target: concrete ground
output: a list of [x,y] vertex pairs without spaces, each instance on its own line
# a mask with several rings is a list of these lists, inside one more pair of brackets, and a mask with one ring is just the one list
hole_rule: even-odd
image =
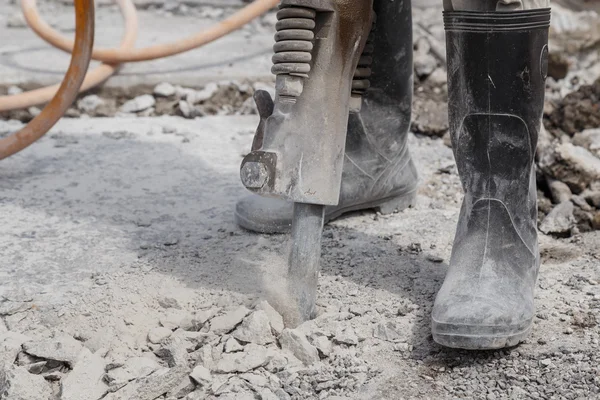
[[[62,120],[43,140],[0,164],[0,216],[4,224],[0,234],[0,358],[8,331],[25,335],[32,340],[52,340],[64,333],[95,354],[102,354],[102,373],[135,357],[159,358],[162,348],[148,339],[169,315],[182,311],[199,315],[208,310],[223,314],[263,298],[277,299],[276,285],[281,275],[288,237],[252,234],[237,227],[232,217],[236,200],[247,194],[239,182],[239,163],[249,149],[258,120],[257,116],[216,116],[188,120],[177,117],[143,118],[83,118]],[[538,311],[531,337],[518,348],[489,352],[469,352],[444,349],[433,342],[429,330],[431,305],[447,270],[462,194],[451,151],[440,139],[411,135],[409,140],[422,180],[417,207],[388,216],[363,211],[337,220],[325,228],[319,307],[325,314],[305,329],[311,340],[321,334],[331,339],[333,350],[312,368],[288,367],[294,374],[274,373],[266,363],[254,372],[270,380],[268,384],[241,374],[215,374],[211,390],[199,384],[184,398],[331,399],[448,399],[452,398],[583,399],[600,397],[600,334],[598,327],[600,296],[600,233],[592,231],[563,240],[541,235],[542,268],[536,296]],[[108,85],[154,84],[165,81],[191,86],[222,79],[268,77],[272,32],[256,25],[203,49],[170,59],[125,67]],[[2,82],[43,84],[59,80],[68,57],[45,46],[26,29],[8,29],[0,22],[0,75]],[[158,43],[208,25],[209,20],[179,15],[176,30],[156,11],[141,11],[140,44]],[[66,378],[78,371],[65,368],[46,376],[56,399],[68,399]],[[99,42],[108,45],[118,42],[118,31],[100,27]],[[212,356],[227,358],[223,343],[232,339],[227,335],[215,338]],[[101,7],[99,21],[115,21],[118,13],[111,7]],[[16,10],[14,5],[1,4],[0,15],[11,16]],[[67,15],[52,15],[58,25],[67,23]],[[29,362],[18,345],[19,366]],[[196,361],[201,348],[187,354]],[[103,397],[109,386],[98,382]],[[162,399],[170,398],[157,389],[155,395]]]
[[[273,36],[272,27],[264,27],[259,19],[244,28],[205,47],[166,59],[125,65],[118,75],[107,82],[109,87],[131,86],[140,84],[153,85],[167,81],[173,84],[188,85],[199,85],[223,79],[247,79],[270,78],[271,54]],[[4,1],[0,6],[0,35],[3,39],[0,43],[0,75],[2,83],[20,85],[24,84],[43,85],[51,84],[61,80],[68,65],[70,56],[49,46],[23,24],[19,28],[7,27],[7,22],[20,16],[19,7]],[[138,10],[140,30],[136,47],[143,47],[171,42],[201,31],[214,24],[217,19],[195,13],[184,15],[174,15],[170,13],[161,13],[142,8]],[[97,8],[97,24],[96,45],[107,47],[118,47],[121,39],[122,29],[120,13],[117,7],[108,5]],[[53,2],[40,2],[39,10],[48,23],[68,36],[73,34],[74,20],[72,9]],[[220,8],[215,8],[220,19],[228,14]],[[227,8],[228,13],[238,8]],[[92,67],[98,63],[93,61]]]

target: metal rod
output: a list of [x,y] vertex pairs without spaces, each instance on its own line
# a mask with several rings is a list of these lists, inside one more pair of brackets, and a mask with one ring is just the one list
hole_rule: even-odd
[[298,324],[316,317],[316,300],[321,253],[321,245],[324,222],[325,206],[299,203],[295,203],[292,230],[292,246],[289,261],[289,288],[292,298],[296,303]]

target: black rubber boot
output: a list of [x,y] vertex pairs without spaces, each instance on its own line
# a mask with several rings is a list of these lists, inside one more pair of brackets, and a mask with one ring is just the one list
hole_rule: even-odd
[[550,9],[511,12],[479,12],[453,11],[444,13],[447,35],[450,127],[455,157],[465,194],[447,277],[437,297],[432,314],[433,339],[444,346],[468,349],[495,349],[516,345],[529,334],[534,316],[534,292],[540,261],[537,236],[537,214],[534,160],[544,101],[545,80],[547,73],[547,50]]
[[[407,147],[407,136],[410,125],[413,83],[412,43],[412,21],[410,1],[376,0],[374,6],[377,20],[360,65],[368,66],[372,56],[370,87],[364,92],[362,109],[360,114],[350,114],[340,201],[339,206],[326,208],[326,222],[347,212],[373,208],[385,214],[413,205],[416,197],[417,173]],[[293,204],[252,195],[241,200],[236,207],[236,221],[242,227],[253,231],[269,233],[286,232],[291,228]],[[356,77],[355,86],[359,91],[366,80]]]

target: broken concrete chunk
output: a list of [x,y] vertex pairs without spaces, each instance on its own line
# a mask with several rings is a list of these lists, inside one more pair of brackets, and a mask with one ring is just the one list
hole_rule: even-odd
[[596,157],[586,149],[569,143],[562,143],[556,147],[553,151],[547,151],[540,153],[540,167],[546,175],[566,183],[575,194],[578,194],[585,190],[592,182],[600,180],[600,158]]
[[245,347],[244,352],[232,353],[224,353],[218,362],[215,369],[216,372],[221,373],[247,372],[267,364],[271,358],[270,352],[265,347],[253,344],[250,344]]
[[172,335],[172,330],[164,327],[156,327],[158,328],[153,328],[148,334],[148,341],[154,344],[159,344],[164,340]]
[[600,156],[600,128],[595,129],[588,129],[581,132],[575,134],[572,139],[573,144],[584,147],[589,150],[597,156]]
[[121,106],[119,110],[125,113],[134,113],[146,110],[154,106],[156,102],[152,95],[146,94],[147,95],[142,95],[128,101]]
[[174,330],[178,328],[183,327],[182,325],[190,325],[193,318],[191,314],[184,310],[173,308],[169,308],[166,312],[164,316],[159,321],[162,326],[169,329]]
[[182,380],[177,386],[169,391],[166,395],[168,399],[180,399],[185,398],[189,394],[193,392],[196,388],[195,383],[191,380],[189,376],[185,376]]
[[220,310],[219,308],[215,307],[205,310],[196,312],[195,316],[194,317],[195,320],[200,326],[201,327],[214,317]]
[[313,338],[313,345],[317,348],[321,355],[325,357],[327,357],[331,354],[332,350],[332,345],[331,341],[325,336],[323,335],[319,335]]
[[176,91],[175,87],[171,84],[167,82],[163,82],[156,85],[153,91],[154,95],[161,97],[169,97],[175,95]]
[[206,368],[202,366],[196,366],[190,375],[191,379],[192,379],[199,385],[204,386],[208,386],[212,381],[212,377],[210,371]]
[[23,350],[29,354],[39,358],[64,362],[68,364],[72,367],[78,359],[79,355],[83,348],[82,344],[71,336],[63,334],[54,338],[38,341],[31,341],[23,344]]
[[560,181],[554,180],[550,180],[549,184],[549,188],[551,192],[553,200],[557,204],[567,201],[571,200],[572,193],[569,187],[564,183]]
[[31,308],[31,303],[27,302],[13,301],[9,300],[0,301],[0,316],[9,316],[13,315],[27,311]]
[[105,104],[105,101],[97,95],[88,95],[79,100],[77,104],[78,109],[84,112],[88,113],[92,113],[98,108]]
[[139,378],[147,376],[161,368],[160,364],[151,358],[145,357],[135,357],[129,359],[120,367],[110,370],[106,375],[106,380],[113,386],[123,386],[133,380]]
[[545,217],[540,226],[541,231],[546,234],[558,234],[558,235],[570,233],[572,228],[575,226],[574,207],[569,200],[558,205]]
[[184,329],[178,329],[167,339],[163,343],[169,342],[169,339],[179,339],[182,341],[182,345],[188,352],[192,352],[197,350],[205,344],[217,338],[214,334],[210,333],[193,332],[182,330]]
[[282,349],[289,351],[306,365],[310,365],[320,360],[317,348],[310,344],[304,334],[296,330],[290,329],[285,329],[279,338]]
[[231,353],[241,351],[243,351],[244,347],[235,339],[236,338],[230,337],[225,344],[224,351],[227,353]]
[[352,327],[348,327],[344,329],[337,332],[334,338],[335,343],[344,344],[348,345],[353,346],[357,345],[359,341],[356,333]]
[[105,361],[98,353],[92,354],[88,349],[84,348],[81,352],[77,361],[74,366],[73,371],[69,373],[61,383],[62,389],[62,395],[61,400],[96,400],[101,398],[108,392],[108,387],[103,378],[105,373]]
[[251,311],[243,305],[235,310],[221,316],[213,318],[211,321],[210,326],[212,332],[218,335],[220,335],[231,332],[236,326],[240,324],[243,320]]
[[172,369],[164,368],[159,370],[146,377],[139,378],[131,382],[116,392],[110,393],[102,399],[107,400],[153,400],[176,388],[187,375],[187,368],[183,367],[177,367]]
[[373,337],[382,340],[390,342],[394,342],[400,339],[400,335],[397,331],[395,326],[390,322],[386,323],[381,323],[377,325],[374,329],[373,333]]
[[49,400],[54,398],[52,389],[50,385],[42,376],[30,374],[24,367],[17,367],[0,364],[0,398],[8,400]]
[[215,83],[209,83],[204,89],[197,91],[193,91],[188,94],[186,98],[187,102],[193,105],[203,102],[212,98],[218,91],[218,85]]
[[30,338],[24,335],[11,331],[0,334],[0,364],[12,365],[16,361],[18,354],[21,352],[22,344],[30,340]]
[[188,353],[186,347],[185,340],[178,336],[171,336],[163,341],[163,346],[155,352],[157,356],[166,361],[169,367],[183,366],[187,366],[188,358]]
[[249,343],[253,343],[261,345],[272,343],[275,341],[272,331],[269,318],[266,312],[261,310],[259,310],[252,313],[244,319],[242,323],[233,333],[233,337],[242,342]]
[[285,328],[283,318],[280,313],[275,310],[267,301],[264,300],[259,302],[256,306],[256,310],[260,310],[264,311],[267,315],[269,319],[271,327],[275,335],[280,335]]

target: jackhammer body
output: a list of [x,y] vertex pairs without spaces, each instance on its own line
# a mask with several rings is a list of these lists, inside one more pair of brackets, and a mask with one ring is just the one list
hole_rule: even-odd
[[241,171],[242,182],[249,190],[260,195],[294,202],[294,215],[292,231],[292,247],[289,259],[289,293],[296,306],[296,315],[288,317],[291,324],[298,324],[315,316],[315,306],[325,205],[338,205],[339,200],[349,111],[360,109],[361,92],[368,88],[369,64],[371,60],[365,47],[373,21],[373,0],[282,0],[277,18],[274,52],[272,72],[276,75],[276,95],[274,100],[265,92],[256,92],[255,99],[261,119],[250,154],[243,159]]

